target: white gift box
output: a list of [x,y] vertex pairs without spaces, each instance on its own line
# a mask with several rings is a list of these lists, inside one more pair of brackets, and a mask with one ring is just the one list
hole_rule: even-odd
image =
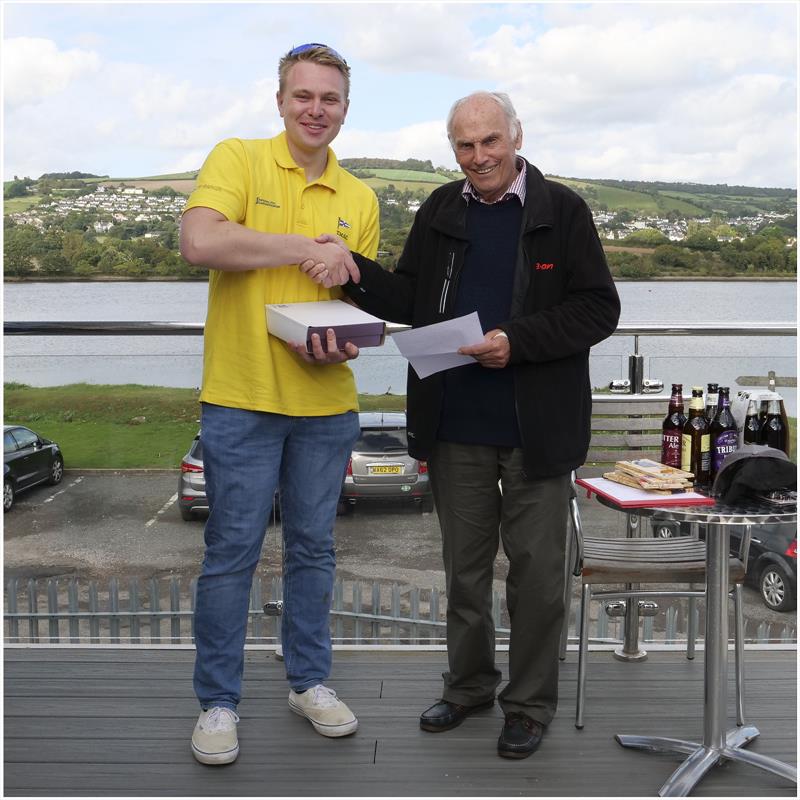
[[265,305],[266,320],[269,333],[285,341],[306,342],[307,351],[312,352],[311,336],[315,333],[319,334],[323,350],[327,352],[327,329],[333,329],[336,335],[338,349],[343,351],[345,343],[350,342],[360,348],[380,346],[384,343],[386,327],[385,321],[341,300],[315,302],[270,304]]

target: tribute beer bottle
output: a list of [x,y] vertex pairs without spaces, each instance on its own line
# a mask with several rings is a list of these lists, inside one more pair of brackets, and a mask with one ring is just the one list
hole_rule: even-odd
[[682,384],[672,384],[672,393],[667,414],[662,425],[662,446],[661,463],[671,467],[680,468],[681,464],[681,439],[686,418],[683,412]]
[[754,400],[750,400],[748,404],[747,414],[744,422],[743,431],[743,444],[761,444],[762,426],[759,414],[759,408]]
[[681,469],[694,474],[694,482],[696,486],[707,486],[710,480],[710,462],[711,458],[709,425],[705,415],[702,386],[693,386],[689,408],[689,415],[683,429],[681,453]]
[[736,450],[738,445],[738,436],[737,427],[729,406],[729,387],[720,387],[718,410],[710,426],[711,444],[711,480],[715,477],[725,457]]
[[707,390],[705,412],[706,419],[710,425],[716,415],[718,408],[718,383],[707,383]]
[[787,452],[786,440],[787,440],[786,432],[780,410],[780,401],[774,399],[769,401],[769,406],[766,420],[762,428],[761,442],[773,448]]

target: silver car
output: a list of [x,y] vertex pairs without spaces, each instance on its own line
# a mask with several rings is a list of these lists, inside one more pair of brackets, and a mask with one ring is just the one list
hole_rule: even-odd
[[339,512],[344,513],[357,503],[369,499],[414,501],[425,512],[433,511],[433,501],[426,462],[417,460],[409,455],[406,431],[406,415],[402,412],[360,412],[359,417],[361,432],[348,464],[340,498]]
[[187,521],[193,519],[197,514],[208,515],[208,501],[206,496],[202,444],[199,431],[193,441],[188,453],[183,457],[180,467],[180,473],[178,495],[178,506],[182,518]]

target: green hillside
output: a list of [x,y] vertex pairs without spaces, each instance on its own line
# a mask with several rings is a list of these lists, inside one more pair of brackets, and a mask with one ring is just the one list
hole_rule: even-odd
[[449,182],[450,179],[437,173],[424,172],[412,170],[394,169],[374,169],[370,170],[376,177],[390,181],[400,180],[405,181],[426,183],[443,184]]
[[644,192],[612,186],[597,182],[553,176],[549,177],[572,188],[588,201],[592,207],[604,207],[610,211],[624,209],[649,215],[664,214],[672,210],[683,216],[692,217],[707,214],[706,209],[689,201],[695,196],[687,192],[681,197],[671,196],[661,192]]

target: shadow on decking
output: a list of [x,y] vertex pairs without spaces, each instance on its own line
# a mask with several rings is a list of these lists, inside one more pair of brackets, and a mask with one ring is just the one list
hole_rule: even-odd
[[[659,734],[697,740],[702,737],[703,667],[702,651],[692,663],[676,652],[652,652],[645,663],[623,664],[606,652],[591,652],[588,675],[586,727],[580,732],[573,725],[577,654],[570,652],[561,670],[561,707],[538,752],[524,761],[509,761],[496,756],[496,740],[503,722],[499,708],[471,717],[458,729],[442,734],[423,733],[418,726],[418,714],[439,696],[446,655],[440,651],[338,650],[330,682],[360,718],[356,735],[332,741],[315,734],[307,721],[289,712],[283,666],[269,650],[248,649],[239,734],[242,754],[233,766],[208,768],[194,762],[188,745],[197,710],[190,681],[194,650],[173,648],[5,647],[5,795],[420,796],[424,795],[539,796],[653,796],[680,762],[679,757],[625,750],[612,739],[615,733]],[[751,750],[796,764],[796,654],[795,650],[747,650],[747,718],[762,731]],[[695,790],[694,796],[795,796],[795,785],[745,765],[727,762],[714,768]],[[497,655],[505,670],[507,653]],[[735,695],[730,675],[729,698]],[[729,720],[735,719],[730,699]]]

